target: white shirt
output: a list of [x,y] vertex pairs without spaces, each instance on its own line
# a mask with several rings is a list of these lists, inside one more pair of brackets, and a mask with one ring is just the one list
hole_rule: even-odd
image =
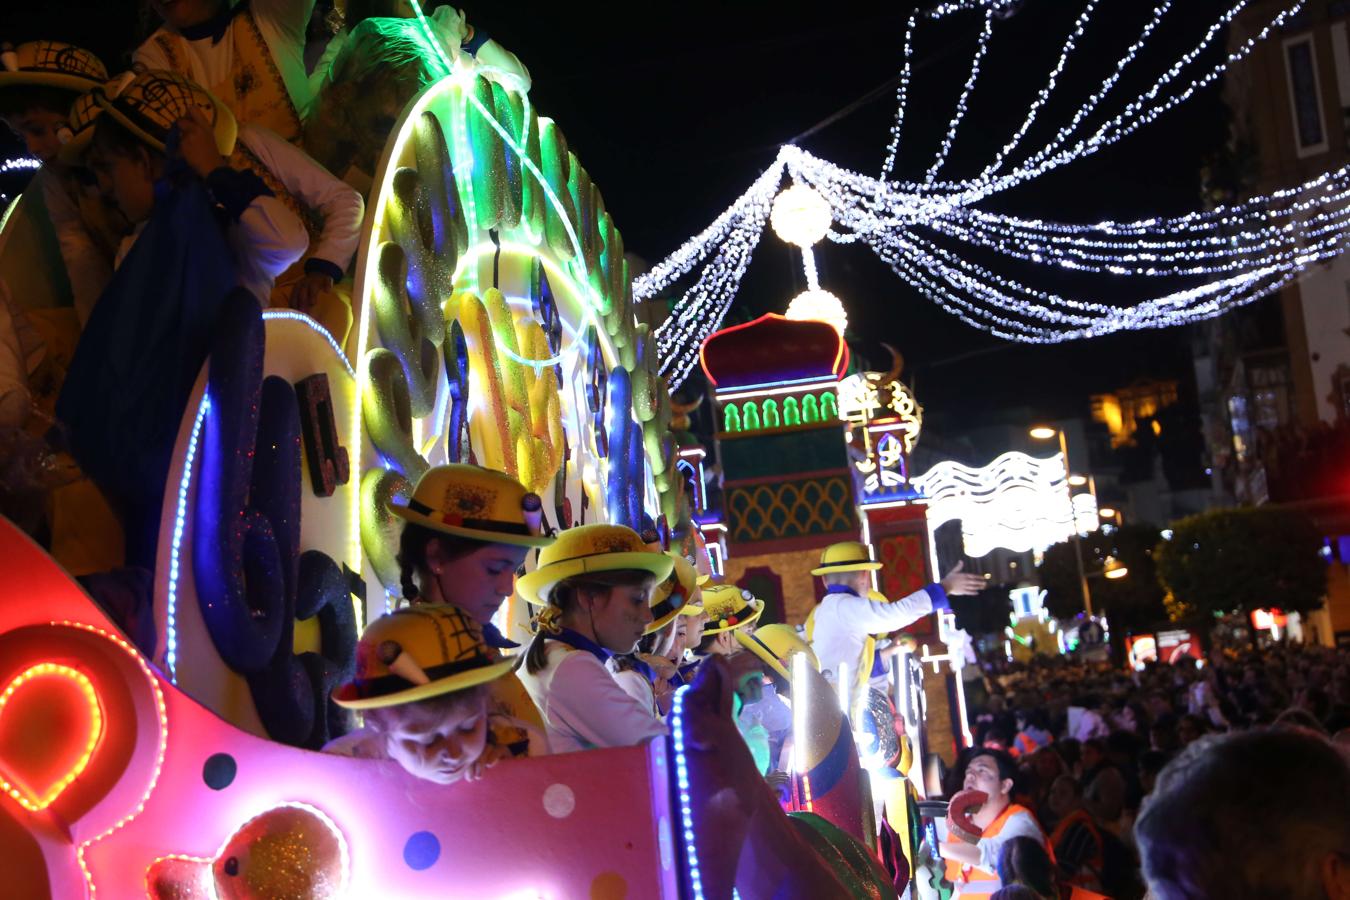
[[[985,873],[999,876],[999,854],[1003,852],[1003,845],[1013,838],[1029,838],[1045,847],[1045,834],[1030,813],[1023,810],[1019,810],[1005,819],[995,838],[981,838],[975,846],[980,852],[980,865],[976,868],[983,869]],[[986,892],[990,881],[976,882]],[[961,897],[960,885],[957,885],[956,897]]]
[[551,749],[556,753],[607,747],[630,746],[667,733],[665,725],[642,703],[626,692],[603,662],[591,652],[575,649],[561,642],[550,640],[545,643],[546,667],[532,675],[524,665],[517,674],[543,716]]
[[71,289],[75,308],[81,327],[86,323],[95,304],[111,278],[113,268],[107,254],[106,244],[100,245],[84,222],[72,191],[80,189],[69,183],[74,179],[50,166],[43,166],[33,178],[28,189],[39,189],[57,239]]
[[[230,247],[239,286],[248,289],[264,308],[268,305],[275,279],[302,257],[310,241],[304,225],[285,203],[273,196],[263,195],[254,198],[238,219],[229,223],[226,229],[226,240]],[[130,235],[122,240],[114,265],[120,267],[145,228],[148,221],[138,224]]]
[[[315,0],[252,0],[250,10],[294,106],[303,120],[313,103],[313,95],[304,60],[307,28]],[[193,41],[183,40],[188,52],[192,80],[203,87],[227,81],[235,66],[233,43],[228,34],[217,43],[208,37]],[[165,24],[134,52],[133,61],[150,69],[172,69],[170,61],[154,38],[161,32],[174,32]],[[241,26],[236,19],[229,24],[229,30]]]
[[6,282],[0,278],[0,428],[13,428],[22,426],[29,416],[31,407],[29,376],[35,367],[31,347],[25,347],[25,332],[32,334],[31,326],[27,326],[24,315],[14,305]]
[[[239,139],[273,174],[282,185],[304,206],[315,211],[322,218],[322,229],[310,256],[332,263],[343,270],[347,268],[359,243],[364,210],[364,201],[359,193],[337,178],[304,152],[265,128],[245,124],[240,127]],[[293,259],[276,274],[294,263]]]
[[828,671],[837,678],[841,662],[846,665],[849,680],[856,678],[866,638],[871,635],[889,633],[903,628],[935,610],[929,590],[941,591],[941,587],[931,586],[892,602],[874,601],[851,593],[837,592],[827,594],[813,613],[814,622],[812,647],[819,661],[822,672]]

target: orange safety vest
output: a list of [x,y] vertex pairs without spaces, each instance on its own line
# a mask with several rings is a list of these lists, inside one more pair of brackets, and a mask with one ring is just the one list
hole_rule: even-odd
[[1073,885],[1067,900],[1111,900],[1105,895],[1101,894]]
[[[1100,830],[1091,815],[1079,808],[1059,822],[1052,833],[1049,842],[1051,847],[1058,846],[1068,829],[1077,823],[1081,823],[1087,827],[1093,836],[1095,843],[1095,850],[1085,864],[1090,871],[1085,873],[1075,873],[1070,880],[1095,887],[1105,863],[1104,856],[1104,843]],[[1084,900],[1093,896],[1090,892],[1085,892]],[[1075,883],[1076,888],[1082,886]]]
[[[990,895],[996,892],[1003,884],[996,874],[990,874],[979,868],[963,864],[955,860],[945,860],[945,878],[959,889],[959,897],[968,897]],[[1010,803],[1004,810],[984,831],[982,839],[997,837],[1008,820],[1017,813],[1024,813],[1036,821],[1030,810],[1018,804]],[[1046,841],[1042,831],[1042,839],[1053,864],[1054,860],[1053,848]]]

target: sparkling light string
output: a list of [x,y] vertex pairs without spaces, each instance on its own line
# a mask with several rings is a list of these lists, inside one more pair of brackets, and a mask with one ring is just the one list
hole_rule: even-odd
[[1023,122],[1011,139],[1001,148],[994,160],[981,174],[981,178],[987,177],[990,173],[999,169],[1007,158],[1019,145],[1036,120],[1040,111],[1057,85],[1059,77],[1062,73],[1099,0],[1090,0],[1076,21],[1073,29],[1064,44],[1058,61],[1048,76],[1046,84],[1038,93]]
[[987,53],[992,36],[993,12],[987,11],[985,17],[984,26],[979,37],[976,50],[973,56],[969,75],[965,83],[937,155],[926,173],[925,182],[931,183],[946,162],[958,130],[965,117],[970,96],[979,78],[982,63]]
[[917,11],[909,17],[906,27],[903,48],[903,61],[899,84],[896,93],[896,117],[891,129],[885,160],[881,169],[880,180],[886,180],[893,170],[899,150],[908,99],[908,92],[912,71],[913,41],[918,15]]
[[[764,213],[784,175],[819,192],[830,206],[834,224],[827,236],[835,243],[865,242],[911,288],[974,327],[1013,341],[1048,343],[1102,335],[1122,330],[1165,327],[1215,316],[1288,284],[1309,266],[1336,256],[1350,237],[1350,166],[1263,196],[1181,216],[1078,224],[1019,217],[978,208],[983,201],[1118,142],[1194,96],[1301,12],[1307,0],[1294,0],[1207,67],[1195,66],[1252,0],[1234,0],[1182,55],[1172,58],[1138,96],[1090,124],[1166,19],[1175,0],[1157,0],[1141,30],[1101,82],[1046,144],[1019,163],[1012,162],[1056,91],[1063,92],[1061,78],[1101,2],[1086,0],[1021,124],[977,176],[965,180],[939,181],[986,60],[994,16],[1006,13],[1012,4],[990,0],[957,0],[911,16],[906,25],[896,114],[878,179],[845,169],[794,146],[782,147],[773,165],[703,232],[689,240],[636,284],[635,297],[648,300],[702,266],[657,334],[663,373],[676,389],[693,366],[698,345],[721,323],[735,296],[764,222]],[[919,181],[892,180],[910,99],[914,54],[921,20],[973,12],[984,15],[984,23],[960,97],[934,160]],[[1133,292],[1137,299],[1119,305],[1067,295],[1053,287],[1063,271],[1113,279],[1112,293]],[[803,269],[810,284],[815,260],[803,255]],[[1142,287],[1120,279],[1146,279]]]

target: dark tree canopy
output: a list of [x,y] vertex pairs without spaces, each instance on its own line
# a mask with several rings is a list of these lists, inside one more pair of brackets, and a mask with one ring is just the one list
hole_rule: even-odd
[[[1089,576],[1089,586],[1094,612],[1108,617],[1112,625],[1130,629],[1149,626],[1166,620],[1162,589],[1158,581],[1153,553],[1159,534],[1159,528],[1144,524],[1128,524],[1107,534],[1099,530],[1082,538],[1083,564]],[[1063,542],[1048,547],[1039,570],[1041,584],[1047,593],[1045,603],[1051,614],[1058,618],[1070,618],[1083,611],[1077,566],[1072,542]],[[1100,576],[1108,556],[1114,557],[1129,568],[1127,576],[1119,579],[1107,579]]]
[[1175,619],[1202,619],[1217,613],[1275,607],[1287,611],[1305,612],[1320,607],[1325,590],[1325,568],[1318,554],[1322,539],[1312,522],[1302,514],[1274,507],[1214,510],[1174,522],[1172,540],[1159,543],[1155,556],[1160,580],[1171,595],[1168,606]]

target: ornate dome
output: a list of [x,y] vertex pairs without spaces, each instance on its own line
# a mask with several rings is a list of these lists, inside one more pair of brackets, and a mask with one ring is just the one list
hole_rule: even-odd
[[791,320],[779,314],[769,313],[749,323],[733,326],[714,333],[705,340],[700,351],[703,370],[718,391],[802,379],[839,379],[847,369],[849,358],[848,347],[834,328],[824,322]]

